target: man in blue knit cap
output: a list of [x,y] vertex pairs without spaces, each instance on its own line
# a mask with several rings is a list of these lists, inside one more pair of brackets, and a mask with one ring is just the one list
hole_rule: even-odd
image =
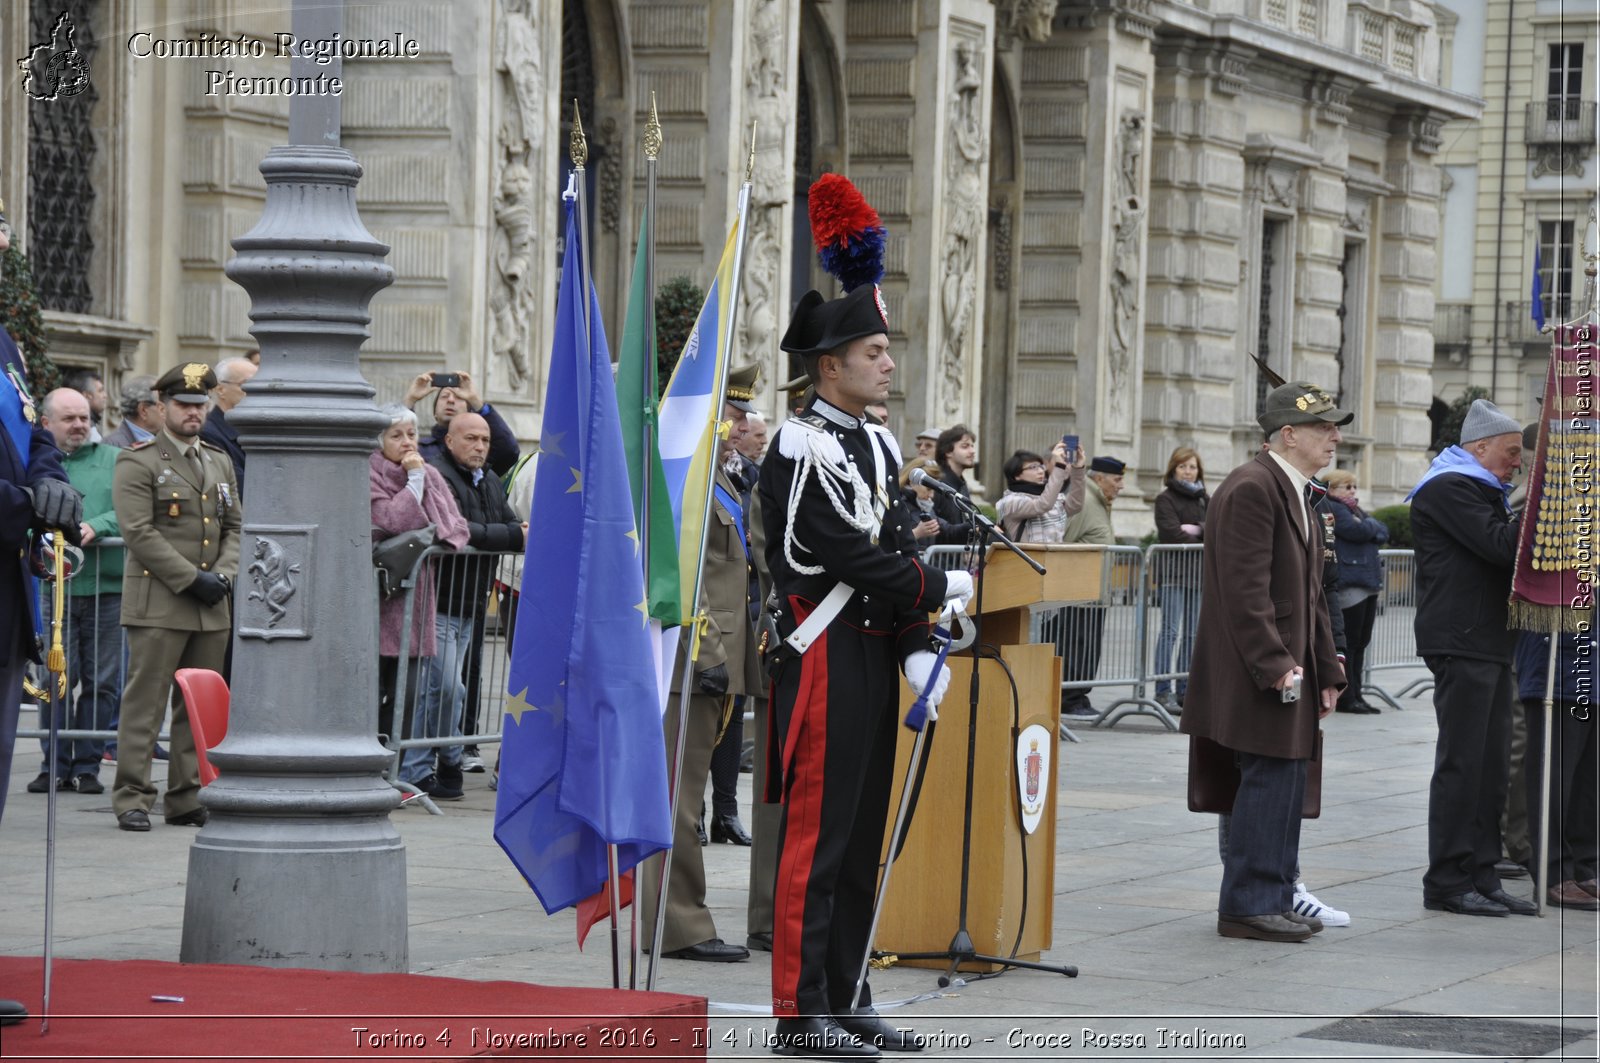
[[1509,483],[1522,458],[1522,425],[1485,399],[1474,401],[1462,425],[1460,443],[1441,452],[1409,496],[1419,592],[1415,624],[1417,650],[1435,678],[1434,702],[1439,729],[1435,769],[1430,786],[1428,825],[1429,865],[1423,881],[1425,908],[1475,916],[1535,915],[1534,903],[1505,893],[1495,867],[1501,856],[1500,816],[1508,787],[1510,726],[1513,692],[1510,666],[1514,642],[1507,625],[1507,603],[1516,555],[1518,525],[1508,502]]

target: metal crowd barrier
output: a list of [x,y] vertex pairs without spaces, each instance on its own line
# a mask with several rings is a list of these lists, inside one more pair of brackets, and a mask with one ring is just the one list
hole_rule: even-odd
[[1148,650],[1145,678],[1154,682],[1153,696],[1170,715],[1172,708],[1180,703],[1187,684],[1192,646],[1197,626],[1203,577],[1203,545],[1194,544],[1152,544],[1146,554],[1147,622],[1144,628]]
[[1379,683],[1374,674],[1380,671],[1415,668],[1418,663],[1414,624],[1418,600],[1417,573],[1414,551],[1407,549],[1379,550],[1383,578],[1372,635],[1366,650],[1362,680],[1362,693],[1375,695],[1395,709],[1401,709],[1400,698],[1415,697],[1433,688],[1432,676],[1412,680],[1399,690],[1391,692]]
[[[405,750],[457,746],[485,747],[499,745],[517,597],[513,590],[524,551],[494,552],[433,546],[423,553],[399,603],[402,618],[397,660],[408,663],[413,657],[411,635],[421,587],[430,586],[435,614],[436,654],[419,660],[416,670],[398,664],[395,669],[394,730],[405,734],[386,735],[385,744],[395,755],[387,777],[406,791],[416,789],[398,779]],[[450,734],[426,734],[428,713],[444,713],[443,700],[452,696],[461,698],[460,730]],[[445,587],[464,584],[486,585],[485,593],[447,597],[439,592]],[[374,705],[374,725],[377,729],[377,709]]]
[[[1148,614],[1145,554],[1138,546],[1104,546],[1101,593],[1098,603],[1034,609],[1030,631],[1034,641],[1053,643],[1063,662],[1063,692],[1104,688],[1127,689],[1093,717],[1079,718],[1096,726],[1110,727],[1129,715],[1155,716],[1170,732],[1178,729],[1170,714],[1146,692],[1146,657]],[[1063,717],[1062,736],[1070,739],[1070,717]]]
[[[1036,607],[1031,610],[1029,640],[1053,644],[1063,660],[1062,693],[1100,688],[1127,688],[1094,716],[1078,718],[1095,726],[1112,726],[1129,715],[1152,715],[1171,731],[1178,730],[1174,719],[1146,691],[1147,604],[1145,556],[1137,546],[1108,546],[1104,552],[1100,594],[1097,602],[1060,607]],[[922,554],[928,565],[944,570],[971,567],[965,546],[935,546]],[[1071,730],[1072,717],[1062,717],[1060,736],[1069,741],[1078,740]]]

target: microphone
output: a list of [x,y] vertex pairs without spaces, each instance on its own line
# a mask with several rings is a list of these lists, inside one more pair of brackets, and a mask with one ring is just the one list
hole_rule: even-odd
[[928,475],[924,469],[919,468],[912,471],[909,481],[914,485],[927,487],[964,501],[966,500],[958,491],[939,479]]

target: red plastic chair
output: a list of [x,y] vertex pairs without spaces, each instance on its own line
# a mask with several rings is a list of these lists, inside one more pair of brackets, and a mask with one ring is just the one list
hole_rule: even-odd
[[175,680],[181,691],[187,707],[188,719],[195,743],[199,764],[200,783],[204,786],[215,780],[219,774],[210,762],[208,751],[224,740],[228,728],[230,705],[230,693],[227,683],[219,673],[210,669],[179,669],[175,674]]

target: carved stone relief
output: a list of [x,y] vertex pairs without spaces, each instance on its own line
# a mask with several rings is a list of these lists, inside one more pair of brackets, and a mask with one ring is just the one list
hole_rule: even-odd
[[784,243],[781,231],[783,210],[790,197],[790,168],[784,150],[787,124],[794,109],[786,97],[786,0],[754,0],[750,21],[749,60],[745,75],[747,118],[755,122],[756,149],[741,290],[743,302],[741,325],[744,356],[763,365],[777,365],[776,342],[782,300],[779,291]]
[[544,139],[544,79],[538,4],[533,0],[503,0],[502,18],[498,20],[496,69],[501,89],[495,167],[494,230],[492,240],[490,311],[491,346],[496,370],[504,372],[508,388],[521,390],[530,375],[532,314],[534,310],[532,266],[536,236],[532,175],[542,166]]
[[1113,204],[1113,235],[1109,290],[1111,312],[1108,369],[1107,426],[1111,431],[1128,432],[1130,425],[1130,365],[1134,348],[1139,308],[1139,276],[1142,258],[1140,231],[1146,208],[1139,191],[1142,179],[1142,160],[1146,119],[1141,112],[1127,112],[1120,118],[1117,139],[1118,163],[1115,181],[1118,194]]
[[1536,146],[1534,150],[1535,159],[1532,174],[1535,178],[1551,174],[1562,174],[1575,177],[1582,176],[1586,162],[1593,150],[1593,145],[1566,145],[1548,144]]
[[1013,11],[1013,28],[1017,35],[1028,41],[1041,42],[1049,40],[1058,0],[1015,0]]
[[982,66],[982,43],[967,38],[954,44],[951,68],[954,72],[947,110],[949,137],[945,163],[946,182],[944,238],[941,257],[940,303],[942,312],[942,417],[953,420],[961,415],[966,385],[966,347],[976,303],[978,277],[976,270],[978,243],[984,233],[986,200],[981,183],[981,166],[984,150],[984,130],[981,112]]

